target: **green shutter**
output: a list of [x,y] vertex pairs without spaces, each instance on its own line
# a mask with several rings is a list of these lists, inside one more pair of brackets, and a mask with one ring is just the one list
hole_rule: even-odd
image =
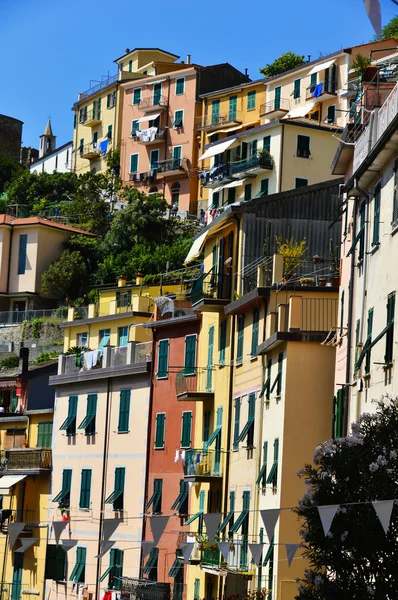
[[117,467],[115,470],[115,490],[118,494],[113,503],[113,510],[123,510],[124,502],[124,498],[125,476],[125,468],[121,467]]
[[160,83],[156,83],[153,87],[153,105],[159,105],[161,100],[162,84]]
[[335,123],[336,119],[336,109],[335,105],[331,105],[333,106],[329,106],[327,110],[327,122],[330,123]]
[[380,205],[381,187],[380,183],[375,187],[374,198],[374,211],[373,230],[373,234],[372,245],[374,246],[380,244]]
[[119,414],[118,429],[118,433],[125,432],[129,432],[129,418],[130,410],[131,394],[131,390],[121,390],[120,393]]
[[255,91],[250,91],[248,92],[247,103],[247,110],[251,110],[255,109],[256,105],[256,91],[254,90]]
[[210,421],[211,415],[210,410],[205,410],[204,412],[203,427],[203,442],[205,443],[209,440],[210,432]]
[[136,173],[138,170],[138,154],[132,154],[130,157],[130,173]]
[[250,184],[246,184],[244,188],[244,201],[248,201],[251,199],[252,195],[252,184],[248,183]]
[[78,396],[69,396],[68,403],[68,415],[66,420],[61,424],[60,430],[65,430],[67,436],[76,435],[76,424],[77,408]]
[[180,146],[177,146],[173,147],[173,160],[179,163],[180,163],[182,154],[182,147]]
[[270,152],[271,137],[272,136],[268,135],[263,138],[263,150]]
[[[123,551],[121,550],[112,548],[110,552],[109,567],[107,571],[109,574],[108,585],[108,589],[116,590],[120,590],[121,586],[121,581],[123,566]],[[100,580],[100,581],[104,579],[104,575]]]
[[237,364],[241,364],[243,360],[244,335],[244,315],[239,315],[238,320],[238,330],[237,347],[237,351],[236,360]]
[[87,548],[77,547],[76,552],[76,561],[74,569],[72,571],[69,581],[76,583],[84,583],[85,577],[86,552],[86,549]]
[[237,96],[231,96],[229,99],[229,121],[235,121],[237,117]]
[[218,124],[219,120],[220,106],[220,100],[213,100],[212,103],[212,124]]
[[157,413],[156,417],[155,438],[155,449],[163,449],[165,444],[165,427],[166,413]]
[[177,129],[178,128],[182,128],[183,126],[183,118],[184,114],[183,110],[178,110],[174,112],[176,113],[175,114],[173,127]]
[[274,105],[274,110],[278,110],[280,108],[281,104],[281,86],[279,86],[275,88]]
[[189,448],[191,444],[191,434],[192,416],[192,412],[183,412],[182,417],[182,425],[181,448]]
[[162,490],[163,480],[161,479],[154,479],[154,490],[155,498],[154,498],[152,510],[152,514],[159,514],[161,513],[162,503]]
[[275,488],[277,484],[278,470],[279,448],[279,438],[275,438],[274,443],[274,457],[273,464],[266,480],[266,484],[272,484]]
[[107,134],[107,138],[111,140],[112,138],[112,125],[109,125],[108,127]]
[[134,105],[138,105],[140,103],[141,99],[141,88],[137,88],[139,89],[135,89],[133,93],[133,103]]
[[283,352],[278,354],[278,380],[277,389],[276,391],[278,397],[281,393],[282,389],[282,381],[283,363]]
[[391,363],[393,356],[393,348],[394,328],[395,306],[395,293],[393,293],[388,296],[387,307],[387,323],[386,342],[385,359],[385,363]]
[[140,125],[138,121],[139,120],[133,120],[132,123],[132,131],[131,133],[133,134],[138,130],[140,129]]
[[118,347],[124,347],[128,345],[128,328],[129,327],[125,326],[123,327],[119,327],[118,330]]
[[193,594],[194,596],[194,600],[200,600],[200,579],[196,578],[194,581],[194,590]]
[[233,449],[236,450],[239,448],[239,444],[238,440],[240,432],[240,415],[241,401],[240,396],[239,398],[235,398],[235,407],[234,428],[234,432]]
[[157,378],[168,378],[168,367],[169,345],[169,340],[160,340],[158,344],[158,367]]
[[259,475],[256,482],[258,485],[262,484],[262,487],[265,487],[267,475],[267,463],[268,447],[268,443],[266,440],[263,445],[263,460],[262,467],[261,467]]
[[45,579],[50,579],[56,581],[64,581],[65,579],[66,557],[66,553],[64,549],[61,545],[57,546],[56,544],[48,544],[46,553],[45,574]]
[[[373,308],[369,309],[368,313],[367,328],[367,338],[366,343],[370,345],[371,345],[372,338],[373,320],[373,314],[374,312]],[[371,348],[369,348],[369,349],[366,353],[365,368],[365,372],[367,375],[370,371],[371,365]]]
[[220,340],[219,357],[219,361],[220,365],[225,365],[226,355],[226,344],[227,324],[227,320],[225,319],[221,322],[220,329]]
[[395,227],[398,223],[398,159],[395,160],[394,169],[394,180],[393,203],[393,210],[392,223]]
[[27,238],[28,238],[27,234],[21,234],[19,237],[19,247],[18,270],[18,274],[24,274],[25,272],[26,267],[27,249]]
[[[317,84],[317,73],[312,73],[314,74],[311,74],[310,82],[311,88]],[[313,89],[310,90],[313,92]]]
[[97,394],[88,394],[87,399],[87,409],[86,416],[80,424],[78,428],[81,429],[85,429],[85,435],[91,435],[95,433],[96,418],[97,400]]
[[340,301],[340,325],[339,330],[340,338],[343,334],[344,326],[344,297],[345,293],[343,288]]
[[344,396],[345,388],[343,387],[337,391],[337,395],[334,399],[333,418],[333,438],[340,438],[343,436],[344,420]]
[[49,422],[43,422],[38,424],[38,432],[37,447],[47,448],[51,448],[52,440],[52,435],[53,421]]
[[207,372],[206,391],[212,391],[212,379],[213,361],[214,339],[214,326],[210,326],[208,334],[208,351]]
[[260,195],[268,195],[269,187],[269,180],[270,179],[266,178],[260,181]]
[[132,72],[132,67],[133,61],[131,60],[129,60],[128,67],[129,72]]
[[257,350],[259,334],[259,310],[257,307],[253,312],[252,333],[252,339],[251,356],[256,358],[257,354]]
[[184,78],[180,78],[176,80],[176,95],[184,94],[185,84],[185,80]]
[[81,484],[80,497],[79,508],[85,509],[89,509],[90,507],[91,485],[92,473],[91,469],[82,469],[81,478]]
[[300,98],[300,93],[301,79],[298,79],[294,81],[294,88],[293,95],[294,99]]
[[185,350],[184,373],[186,375],[191,375],[195,374],[196,358],[196,352],[197,338],[196,334],[192,334],[194,335],[189,335],[185,337]]

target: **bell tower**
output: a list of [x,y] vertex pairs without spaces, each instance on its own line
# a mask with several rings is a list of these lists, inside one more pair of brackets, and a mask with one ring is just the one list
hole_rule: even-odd
[[56,147],[56,136],[53,135],[50,118],[48,121],[43,134],[40,136],[40,140],[39,159],[54,151]]

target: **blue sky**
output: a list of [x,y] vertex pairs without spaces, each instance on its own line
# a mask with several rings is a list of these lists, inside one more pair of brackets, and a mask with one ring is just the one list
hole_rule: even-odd
[[[193,61],[203,65],[229,62],[243,72],[246,66],[253,80],[259,77],[258,69],[287,50],[317,58],[345,47],[369,41],[374,34],[365,11],[363,0],[333,0],[323,3],[318,0],[220,0],[216,3],[205,0],[201,2],[166,0],[98,0],[91,2],[80,0],[0,0],[0,113],[23,120],[23,144],[38,147],[38,139],[50,114],[58,146],[72,139],[73,121],[71,107],[78,93],[90,87],[90,80],[100,80],[101,76],[117,72],[113,60],[124,53],[125,48],[152,46],[168,50],[185,58],[189,52]],[[384,24],[398,13],[397,7],[389,0],[381,0]]]

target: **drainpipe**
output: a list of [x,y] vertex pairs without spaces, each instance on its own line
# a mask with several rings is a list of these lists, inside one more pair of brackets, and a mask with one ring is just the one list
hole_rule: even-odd
[[283,164],[284,144],[284,130],[285,126],[286,125],[282,124],[281,139],[280,154],[279,173],[278,192],[279,194],[282,190],[282,184],[283,168]]

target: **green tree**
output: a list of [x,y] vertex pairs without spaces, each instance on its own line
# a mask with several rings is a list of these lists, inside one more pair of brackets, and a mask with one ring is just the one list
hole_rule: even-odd
[[88,284],[87,268],[84,260],[80,252],[76,251],[64,250],[59,259],[52,263],[47,270],[42,276],[41,283],[41,293],[46,297],[61,300],[67,299],[72,300],[84,296],[87,290]]
[[75,224],[86,230],[101,236],[105,235],[109,227],[110,202],[111,194],[110,189],[112,185],[108,174],[96,174],[89,172],[79,176],[78,180],[78,184],[73,196],[72,201],[67,201],[60,204],[60,214],[69,216]]
[[394,38],[398,39],[398,16],[393,18],[392,18],[389,23],[382,28],[381,33],[381,39],[385,39]]
[[[352,424],[352,433],[348,437],[327,441],[315,449],[314,466],[306,465],[300,475],[309,487],[296,511],[303,523],[301,534],[303,540],[304,554],[309,560],[310,566],[300,583],[297,600],[377,600],[396,599],[398,587],[398,509],[394,507],[389,529],[386,535],[370,502],[398,499],[398,398],[390,399],[386,397],[377,403],[377,412],[373,414],[363,414],[357,423]],[[317,509],[321,505],[340,505],[331,527],[329,534],[325,537]]]
[[16,177],[24,171],[23,167],[19,164],[17,160],[0,155],[0,194],[4,192],[7,185],[11,183]]
[[260,72],[266,77],[271,77],[285,72],[289,70],[302,65],[305,64],[304,55],[298,55],[290,51],[284,53],[272,63],[266,64],[264,68],[260,69]]
[[44,173],[37,174],[24,170],[6,186],[9,203],[14,204],[27,205],[32,209],[34,205],[44,201],[46,202],[40,204],[40,210],[43,211],[52,203],[57,203],[70,200],[75,193],[78,185],[78,178],[75,173]]

